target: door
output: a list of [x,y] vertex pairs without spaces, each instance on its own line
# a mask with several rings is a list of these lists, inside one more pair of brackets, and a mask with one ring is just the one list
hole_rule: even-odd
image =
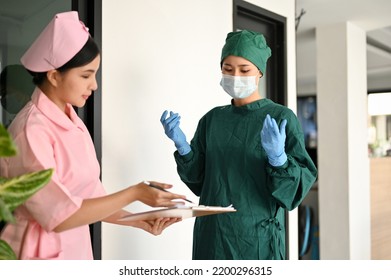
[[234,0],[233,15],[233,29],[235,30],[249,29],[263,34],[268,44],[272,51],[272,56],[269,58],[264,78],[261,79],[260,90],[261,96],[266,97],[274,101],[283,105],[287,105],[287,94],[286,51],[286,19],[281,16],[253,5],[241,0]]
[[[236,31],[246,29],[258,32],[264,35],[268,45],[272,51],[272,56],[269,58],[264,76],[260,81],[260,85],[259,88],[261,96],[272,100],[275,102],[285,106],[287,105],[287,94],[286,49],[286,18],[241,0],[233,0],[233,29]],[[288,212],[285,210],[285,223],[286,229],[285,234],[286,256],[289,257],[289,233]]]

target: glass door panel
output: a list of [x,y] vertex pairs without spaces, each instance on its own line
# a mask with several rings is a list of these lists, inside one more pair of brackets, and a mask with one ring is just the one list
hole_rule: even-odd
[[52,18],[54,14],[72,10],[72,1],[50,0],[11,0],[0,0],[0,79],[1,91],[0,122],[7,127],[19,111],[30,98],[34,87],[30,76],[20,63],[20,58],[46,25]]

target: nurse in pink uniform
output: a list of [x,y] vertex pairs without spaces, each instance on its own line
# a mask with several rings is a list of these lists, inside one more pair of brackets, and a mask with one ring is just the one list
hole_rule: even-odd
[[[93,91],[97,89],[96,75],[100,64],[100,50],[90,36],[87,27],[79,20],[77,12],[64,12],[56,15],[38,37],[21,59],[23,66],[32,74],[35,87],[31,100],[19,113],[8,129],[20,153],[14,157],[0,159],[1,175],[5,177],[13,177],[29,172],[53,168],[54,173],[50,182],[15,211],[16,224],[7,224],[0,237],[10,244],[20,259],[93,259],[89,229],[89,224],[100,221],[137,227],[157,236],[166,228],[180,219],[166,218],[153,221],[118,222],[118,218],[129,213],[121,208],[137,200],[152,206],[172,206],[176,204],[175,199],[184,199],[183,195],[160,191],[141,183],[126,188],[116,193],[106,194],[99,178],[100,170],[92,140],[86,127],[72,107],[83,107]],[[168,184],[153,182],[164,188],[171,188]]]

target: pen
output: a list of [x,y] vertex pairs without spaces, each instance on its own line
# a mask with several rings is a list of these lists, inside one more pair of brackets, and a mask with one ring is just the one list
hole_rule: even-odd
[[[146,181],[142,182],[150,187],[166,192],[168,192],[167,190],[159,186],[153,184],[148,181]],[[195,204],[195,203],[187,199],[182,199],[190,203]]]

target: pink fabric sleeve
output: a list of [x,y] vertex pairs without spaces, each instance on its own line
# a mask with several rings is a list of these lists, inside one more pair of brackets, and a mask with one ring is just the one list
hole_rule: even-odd
[[54,143],[51,133],[47,128],[37,123],[30,123],[25,130],[25,133],[20,134],[15,140],[18,149],[22,154],[10,159],[9,176],[16,176],[24,173],[42,170],[44,169],[53,168],[54,172],[50,182],[33,196],[25,202],[25,206],[34,219],[46,230],[51,231],[58,225],[65,220],[80,208],[83,198],[71,194],[67,188],[58,177],[55,156],[61,155],[55,155],[53,147]]
[[24,156],[23,165],[32,171],[36,171],[51,168],[55,169],[50,182],[33,196],[25,202],[25,206],[36,221],[44,228],[49,231],[53,230],[58,225],[78,210],[81,206],[83,200],[82,198],[71,195],[67,188],[60,181],[56,172],[56,167],[53,155],[53,151],[45,136],[48,135],[38,134],[34,134],[34,138],[30,135],[18,143],[18,146],[27,151]]

